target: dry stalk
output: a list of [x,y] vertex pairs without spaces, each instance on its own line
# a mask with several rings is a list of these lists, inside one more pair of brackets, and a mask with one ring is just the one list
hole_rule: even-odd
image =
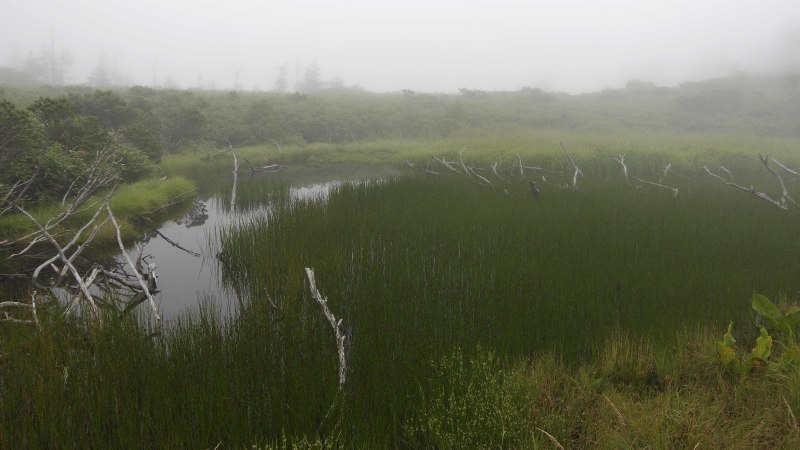
[[785,398],[786,397],[782,397],[782,399],[786,407],[787,407],[788,415],[791,421],[792,425],[793,431],[796,432],[800,431],[800,427],[791,407]]
[[546,435],[551,442],[560,450],[564,450],[564,448],[555,437],[546,431],[542,429],[537,427],[536,429]]
[[622,414],[621,413],[611,400],[604,394],[603,393],[603,397],[608,403],[612,408],[620,424],[620,425],[625,426],[626,422]]

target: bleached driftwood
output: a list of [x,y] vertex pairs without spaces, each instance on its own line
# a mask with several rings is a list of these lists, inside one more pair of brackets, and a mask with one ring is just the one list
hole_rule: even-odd
[[447,161],[443,155],[440,159],[435,156],[431,156],[431,158],[432,158],[443,165],[450,170],[456,173],[460,173],[461,172],[452,165],[456,163],[453,161]]
[[623,173],[626,183],[628,182],[628,170],[627,165],[626,165],[624,160],[625,158],[625,154],[619,154],[618,156],[613,158],[613,159],[619,163],[622,169]]
[[[142,292],[146,297],[150,304],[155,321],[156,332],[160,331],[161,322],[161,318],[158,311],[158,308],[147,284],[142,277],[137,266],[133,262],[125,249],[121,235],[121,231],[119,226],[107,201],[105,205],[109,217],[115,229],[116,233],[117,242],[121,252],[125,260],[131,269],[141,288]],[[149,276],[154,280],[155,278],[155,266],[151,264]]]
[[486,184],[490,186],[495,186],[488,179],[484,177],[477,173],[473,167],[468,167],[468,170],[474,175],[481,180]]
[[57,252],[57,258],[61,260],[65,267],[73,277],[85,299],[89,302],[95,312],[98,309],[93,297],[89,291],[88,287],[84,281],[83,278],[67,256],[65,255],[65,251],[43,225],[39,223],[36,219],[21,207],[17,205],[17,210],[28,218],[38,229],[44,238],[50,242],[55,248]]
[[287,167],[286,165],[275,163],[257,167],[252,164],[247,158],[243,158],[250,168],[251,170],[251,174],[258,173],[267,172],[271,172],[279,170]]
[[[40,328],[40,324],[37,311],[36,304],[37,291],[34,290],[31,295],[31,304],[21,302],[9,301],[0,302],[0,322],[7,322],[21,324],[27,324],[34,325],[38,328]],[[13,310],[24,310],[29,311],[31,317],[30,319],[22,318],[10,311]]]
[[503,179],[499,174],[497,170],[498,164],[497,160],[496,162],[495,160],[491,166],[494,174],[498,179],[503,180]]
[[668,162],[664,169],[662,177],[659,179],[658,183],[661,183],[667,176],[670,173],[680,178],[687,180],[690,178],[679,174],[672,169],[672,165],[671,162]]
[[321,307],[323,314],[330,324],[335,336],[339,360],[339,371],[338,392],[342,392],[346,381],[347,365],[345,339],[346,337],[341,330],[342,319],[337,320],[328,307],[327,298],[323,297],[317,288],[315,282],[315,276],[313,268],[305,268],[306,273],[311,293],[314,298]]
[[775,158],[771,158],[771,159],[777,166],[793,176],[800,176],[800,173],[797,172],[789,168],[776,159]]
[[764,192],[756,190],[752,185],[748,188],[735,182],[732,172],[723,166],[718,167],[729,175],[727,180],[721,176],[713,172],[706,166],[703,167],[708,174],[718,179],[722,182],[727,185],[743,191],[748,192],[763,200],[768,202],[782,209],[787,210],[790,203],[800,208],[800,204],[794,199],[789,192],[783,179],[778,172],[772,169],[769,165],[770,161],[774,162],[783,170],[791,174],[796,174],[797,172],[776,161],[775,159],[759,154],[759,158],[765,168],[778,182],[781,188],[781,192],[780,197],[774,198]]
[[751,194],[780,208],[786,210],[788,209],[785,201],[778,200],[774,199],[765,193],[757,190],[752,185],[748,188],[738,184],[733,181],[732,175],[729,170],[720,165],[720,168],[725,170],[730,175],[730,179],[727,180],[718,174],[710,170],[707,165],[702,167],[709,175],[719,180],[724,184]]
[[518,163],[520,174],[522,176],[524,176],[524,170],[530,170],[556,174],[562,173],[563,172],[549,170],[542,167],[534,166],[530,166],[524,165],[520,156],[518,153],[515,153]]
[[464,162],[463,158],[463,154],[466,148],[462,148],[459,153],[459,161],[464,172],[467,177],[471,176],[470,175],[470,172]]
[[678,196],[679,192],[679,188],[674,187],[670,186],[664,185],[658,182],[655,182],[647,181],[637,177],[631,177],[638,182],[666,189],[671,190],[673,194],[673,196]]
[[238,178],[238,170],[239,168],[237,156],[234,149],[228,141],[229,148],[231,153],[233,157],[234,164],[233,171],[233,183],[231,196],[230,207],[231,212],[235,211],[235,206],[236,194]]
[[279,153],[282,153],[282,147],[281,143],[274,139],[270,139],[273,143],[278,149]]
[[770,157],[759,154],[759,158],[764,166],[768,172],[774,176],[778,181],[780,185],[782,190],[781,197],[780,201],[785,204],[787,201],[790,202],[796,206],[800,206],[790,195],[782,177],[775,171],[769,166]]
[[575,189],[577,186],[577,178],[580,174],[580,176],[584,176],[583,171],[579,168],[571,154],[567,151],[562,141],[560,145],[563,151],[574,168],[574,172],[572,184],[572,188]]

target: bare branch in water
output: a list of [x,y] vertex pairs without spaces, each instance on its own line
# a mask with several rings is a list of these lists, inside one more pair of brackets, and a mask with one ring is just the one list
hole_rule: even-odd
[[560,145],[563,151],[574,168],[574,172],[572,184],[574,190],[577,186],[577,178],[580,174],[580,176],[584,176],[583,172],[577,165],[573,157],[569,154],[564,145],[563,142],[560,142]]

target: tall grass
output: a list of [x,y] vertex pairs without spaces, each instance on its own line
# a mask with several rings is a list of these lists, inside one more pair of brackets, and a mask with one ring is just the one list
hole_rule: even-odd
[[[323,367],[304,364],[279,373],[272,367],[269,377],[322,379],[333,385],[335,358],[331,337],[308,298],[301,268],[315,267],[320,289],[331,298],[331,308],[340,314],[349,333],[351,373],[345,413],[350,437],[390,436],[390,441],[401,439],[400,420],[416,408],[418,383],[431,375],[421,358],[445,354],[457,345],[467,349],[481,344],[504,356],[558,354],[572,364],[590,362],[597,345],[620,330],[662,345],[681,327],[734,320],[746,324],[749,297],[754,291],[775,293],[797,291],[795,263],[800,249],[795,243],[797,218],[707,179],[686,182],[677,199],[668,192],[632,188],[621,183],[584,180],[579,191],[552,190],[535,200],[520,185],[509,195],[457,180],[410,177],[371,187],[346,185],[333,192],[327,202],[278,204],[272,216],[221,231],[223,276],[256,304],[264,303],[267,292],[284,307],[280,341],[265,340],[264,345],[272,360],[308,361],[310,355],[325,354]],[[332,393],[321,401],[301,393],[287,404],[330,401]]]
[[[57,304],[42,305],[42,330],[13,325],[0,329],[0,447],[117,448],[164,447],[283,447],[548,447],[544,430],[569,447],[661,446],[690,448],[698,441],[728,446],[791,445],[796,439],[782,399],[795,410],[800,407],[800,378],[729,380],[714,364],[714,334],[693,330],[736,322],[748,336],[749,299],[754,290],[769,295],[797,292],[796,265],[800,251],[796,236],[798,217],[703,176],[681,181],[681,194],[624,185],[612,159],[582,161],[588,174],[574,191],[544,187],[540,198],[533,198],[525,182],[509,184],[509,195],[454,177],[406,176],[375,184],[342,184],[322,200],[295,202],[280,188],[267,215],[225,225],[218,233],[223,278],[244,300],[235,317],[220,316],[209,301],[197,313],[166,324],[162,335],[150,339],[144,319],[123,320],[110,313],[101,326],[63,317]],[[337,358],[332,330],[308,292],[303,267],[315,267],[318,285],[347,335],[349,373],[343,397],[337,395]],[[244,210],[270,191],[266,184],[242,189]],[[749,159],[734,167],[744,179],[760,179]]]

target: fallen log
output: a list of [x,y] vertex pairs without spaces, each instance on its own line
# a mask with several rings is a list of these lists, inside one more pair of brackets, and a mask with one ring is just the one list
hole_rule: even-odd
[[250,161],[245,158],[243,158],[250,168],[252,173],[263,172],[267,172],[276,171],[287,167],[287,165],[278,164],[278,163],[274,164],[270,164],[258,167],[253,165]]

